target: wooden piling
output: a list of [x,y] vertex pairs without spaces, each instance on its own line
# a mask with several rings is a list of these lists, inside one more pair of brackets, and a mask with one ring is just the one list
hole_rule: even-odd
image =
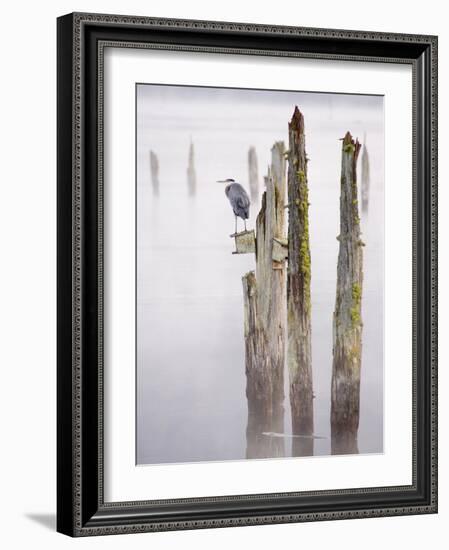
[[154,151],[150,150],[149,157],[150,155],[150,170],[153,195],[158,196],[159,194],[159,165],[158,158]]
[[[314,426],[313,413],[313,391],[311,337],[311,260],[309,238],[307,160],[305,146],[305,138],[304,117],[296,106],[289,127],[288,182],[289,225],[288,234],[287,310],[288,314],[288,354],[287,358],[290,381],[290,399],[293,435],[313,435]],[[314,438],[293,438],[292,455],[297,456],[308,456],[313,454]]]
[[254,254],[256,251],[256,245],[255,234],[254,230],[245,230],[245,231],[238,233],[233,234],[235,241],[236,249],[232,254]]
[[358,453],[357,436],[359,422],[360,378],[362,347],[362,324],[361,311],[363,276],[363,244],[361,240],[356,167],[357,159],[361,145],[348,131],[342,143],[341,183],[340,196],[340,218],[339,253],[338,258],[336,300],[333,321],[333,361],[331,395],[331,450],[333,454]]
[[285,173],[285,148],[283,142],[277,142],[272,149],[272,161],[266,181],[266,190],[263,195],[261,208],[256,221],[256,272],[247,273],[243,278],[243,286],[245,310],[245,338],[248,414],[247,439],[247,458],[255,458],[284,456],[284,438],[267,437],[264,432],[282,433],[284,429],[284,384],[286,295],[285,272],[285,258],[273,260],[273,248],[275,239],[285,240],[285,217],[284,202],[286,182]]
[[370,169],[369,156],[365,137],[363,145],[361,159],[361,187],[362,209],[362,213],[367,213],[369,206],[370,182]]
[[257,202],[259,194],[259,185],[258,166],[257,155],[255,147],[251,146],[248,152],[248,162],[249,178],[250,196],[253,203]]
[[190,196],[194,196],[196,192],[196,181],[195,160],[194,145],[192,141],[190,142],[187,173],[188,192]]

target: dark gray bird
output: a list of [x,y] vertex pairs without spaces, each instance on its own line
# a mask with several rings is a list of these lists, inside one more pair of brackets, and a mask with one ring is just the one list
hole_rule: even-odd
[[239,217],[243,219],[246,232],[246,219],[249,219],[250,199],[247,193],[241,184],[237,183],[233,178],[228,178],[224,180],[217,180],[221,183],[227,183],[225,189],[225,193],[231,204],[235,217],[235,233],[237,233],[237,218]]

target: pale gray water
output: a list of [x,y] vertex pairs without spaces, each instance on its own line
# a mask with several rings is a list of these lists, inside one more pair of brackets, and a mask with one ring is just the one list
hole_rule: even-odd
[[[242,275],[255,266],[251,255],[232,255],[234,218],[223,188],[216,180],[233,177],[248,189],[247,153],[251,144],[256,147],[259,163],[260,186],[270,158],[270,149],[275,140],[287,140],[287,125],[296,103],[304,114],[309,164],[310,229],[312,264],[312,327],[315,433],[327,439],[315,439],[314,450],[317,455],[330,454],[330,392],[332,361],[332,314],[334,310],[339,223],[340,139],[348,129],[361,140],[366,131],[371,170],[369,214],[362,217],[364,247],[363,344],[360,422],[358,444],[360,453],[383,452],[383,310],[384,168],[383,97],[287,92],[248,91],[138,85],[137,95],[137,464],[245,459],[247,413],[243,326]],[[190,139],[194,142],[197,179],[196,197],[188,197],[186,172]],[[159,157],[160,194],[152,197],[149,156],[151,148]],[[259,206],[253,204],[248,227],[253,227]],[[286,433],[290,433],[289,404],[286,396]]]

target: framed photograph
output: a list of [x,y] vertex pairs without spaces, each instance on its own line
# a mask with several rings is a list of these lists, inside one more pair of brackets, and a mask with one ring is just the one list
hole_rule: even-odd
[[437,37],[431,36],[76,13],[58,18],[58,532],[78,536],[428,513],[437,512]]

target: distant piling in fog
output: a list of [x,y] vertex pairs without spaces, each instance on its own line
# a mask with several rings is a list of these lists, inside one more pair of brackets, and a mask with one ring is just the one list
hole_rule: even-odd
[[258,164],[257,155],[255,147],[251,146],[248,152],[248,161],[249,181],[250,195],[252,203],[257,203],[258,198],[259,194],[259,187]]
[[340,193],[340,220],[339,249],[337,269],[337,279],[336,300],[333,321],[333,358],[331,396],[331,454],[358,453],[357,436],[359,421],[360,397],[360,379],[362,348],[362,322],[361,313],[363,274],[363,243],[361,239],[356,168],[360,145],[358,140],[354,141],[348,131],[342,142],[341,180]]
[[150,150],[149,154],[150,160],[150,169],[152,189],[154,196],[159,196],[159,165],[158,158],[154,151]]
[[276,142],[271,150],[272,159],[266,180],[266,189],[262,197],[262,204],[256,222],[256,272],[252,271],[243,276],[245,356],[247,383],[248,414],[247,437],[247,458],[258,458],[284,456],[284,437],[271,437],[268,433],[284,433],[284,383],[286,298],[285,265],[287,250],[285,244],[285,213],[284,209],[286,181],[285,145],[281,142]]
[[362,149],[361,162],[361,188],[362,210],[363,213],[367,213],[369,208],[370,181],[370,169],[369,156],[367,146],[366,136],[365,135]]
[[[304,117],[296,106],[289,127],[288,178],[288,200],[289,214],[287,292],[288,332],[288,366],[290,381],[290,398],[293,435],[312,436],[314,431],[311,333],[311,260],[309,237],[309,214],[307,164],[305,141]],[[314,443],[313,438],[293,438],[292,456],[313,456]]]
[[192,141],[190,143],[188,160],[187,177],[188,188],[188,192],[190,196],[194,196],[196,193],[196,185],[197,183],[196,179],[195,162],[195,158],[194,145]]

